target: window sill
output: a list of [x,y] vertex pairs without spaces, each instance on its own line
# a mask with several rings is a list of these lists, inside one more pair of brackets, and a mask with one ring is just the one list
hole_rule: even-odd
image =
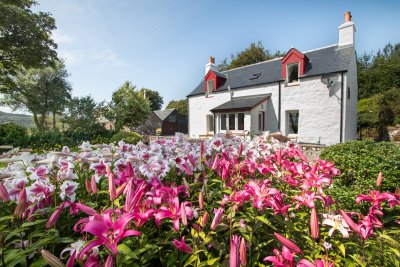
[[289,83],[285,85],[285,87],[289,87],[298,86],[300,85],[300,82],[291,82],[293,83]]

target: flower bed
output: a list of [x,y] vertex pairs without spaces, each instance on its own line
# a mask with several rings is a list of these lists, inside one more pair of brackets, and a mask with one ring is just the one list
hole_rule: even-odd
[[322,160],[309,162],[294,143],[269,143],[257,138],[251,141],[243,141],[238,138],[218,138],[197,143],[186,142],[181,134],[172,139],[161,139],[149,146],[143,144],[131,145],[120,142],[118,146],[83,143],[78,152],[71,152],[67,146],[60,152],[52,152],[46,155],[34,155],[22,152],[1,160],[9,165],[0,171],[0,216],[0,231],[1,265],[8,266],[22,265],[41,266],[46,263],[52,266],[99,266],[227,266],[334,266],[399,266],[399,216],[384,218],[386,209],[399,209],[400,194],[379,191],[382,175],[377,178],[376,189],[359,196],[355,201],[371,203],[368,215],[337,209],[340,205],[330,195],[335,178],[340,172],[332,163]]

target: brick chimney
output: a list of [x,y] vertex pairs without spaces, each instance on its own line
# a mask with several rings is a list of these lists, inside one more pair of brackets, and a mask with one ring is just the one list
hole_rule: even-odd
[[339,33],[339,41],[338,46],[352,45],[354,48],[355,44],[355,33],[356,31],[354,23],[351,20],[352,17],[350,11],[347,11],[344,16],[344,23],[342,24],[338,27]]
[[217,65],[215,65],[215,58],[211,56],[209,57],[209,61],[205,66],[205,75],[207,75],[207,74],[210,70],[212,71],[216,71],[218,72],[219,70]]

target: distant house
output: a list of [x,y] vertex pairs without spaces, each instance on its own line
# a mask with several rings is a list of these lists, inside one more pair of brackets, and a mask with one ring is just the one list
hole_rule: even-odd
[[167,136],[168,135],[174,135],[176,132],[187,133],[187,117],[180,114],[177,109],[166,109],[164,110],[159,110],[150,112],[148,118],[139,126],[133,129],[133,131],[137,132],[143,135],[155,135],[157,129],[161,129],[161,135]]
[[[288,51],[283,58],[274,59],[226,71],[219,71],[214,58],[210,57],[209,63],[205,67],[205,74],[201,83],[193,89],[188,96],[189,110],[189,136],[196,137],[202,135],[224,133],[228,131],[235,133],[242,134],[246,132],[261,133],[265,131],[279,132],[300,142],[330,144],[356,139],[357,103],[358,90],[355,45],[355,27],[349,11],[345,15],[345,22],[338,27],[339,39],[338,43],[333,45],[303,52],[293,48]],[[310,35],[303,38],[316,38]]]
[[173,135],[177,132],[187,133],[187,117],[180,114],[178,110],[176,109],[167,109],[163,110],[160,110],[154,111],[154,114],[160,119],[161,123],[161,135]]

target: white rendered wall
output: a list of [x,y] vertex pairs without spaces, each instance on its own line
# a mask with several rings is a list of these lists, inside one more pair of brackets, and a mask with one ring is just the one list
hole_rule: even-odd
[[251,128],[250,130],[258,134],[261,134],[262,131],[259,131],[258,118],[259,113],[262,111],[266,112],[265,113],[264,124],[266,127],[267,115],[267,109],[266,107],[267,101],[264,101],[264,102],[254,108],[251,112]]
[[[188,98],[189,110],[189,137],[198,137],[207,133],[207,115],[213,115],[210,111],[212,109],[230,100],[230,95],[228,91],[224,92],[214,93],[207,97],[204,95],[194,96]],[[219,129],[219,119],[215,119],[215,129]]]
[[288,111],[299,111],[298,141],[315,143],[319,141],[323,144],[332,144],[340,142],[340,90],[341,84],[340,77],[340,73],[331,75],[337,75],[337,80],[329,90],[326,85],[321,82],[321,77],[318,76],[301,79],[299,84],[294,86],[287,86],[283,85],[281,91],[282,98],[281,115],[281,130],[283,134],[288,135]]
[[[350,62],[349,69],[347,75],[346,84],[347,84],[345,93],[346,101],[345,114],[344,137],[344,141],[351,140],[355,140],[357,137],[357,111],[358,91],[357,72],[356,59],[356,55],[354,50]],[[348,88],[350,88],[350,98],[348,98],[347,93]]]

